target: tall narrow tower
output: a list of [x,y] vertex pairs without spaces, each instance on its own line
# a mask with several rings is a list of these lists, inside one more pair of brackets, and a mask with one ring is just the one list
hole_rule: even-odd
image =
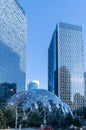
[[68,24],[60,22],[56,27],[55,31],[54,31],[50,45],[48,51],[48,90],[56,94],[61,100],[69,105],[74,109],[75,109],[79,108],[83,106],[84,86],[84,61],[83,48],[82,31],[82,27],[80,26]]

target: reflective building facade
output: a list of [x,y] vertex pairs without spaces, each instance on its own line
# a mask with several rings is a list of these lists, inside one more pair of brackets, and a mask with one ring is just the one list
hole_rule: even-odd
[[16,83],[17,87],[17,92],[24,90],[25,85],[26,71],[26,45],[27,29],[26,18],[25,13],[21,6],[19,4],[17,0],[0,0],[0,83],[6,82],[13,83],[13,82]]
[[[52,38],[48,51],[48,90],[56,94],[61,100],[69,105],[74,109],[76,109],[83,106],[84,87],[84,61],[83,48],[82,31],[82,27],[80,26],[68,24],[60,22],[59,22],[53,34]],[[76,99],[75,101],[73,100]],[[79,105],[74,105],[77,104]]]
[[86,72],[84,72],[84,81],[85,93],[85,97],[86,95]]
[[5,103],[6,105],[7,100],[16,93],[16,84],[12,83],[12,84],[7,83],[4,83],[0,84],[0,106],[4,104]]
[[85,95],[84,104],[86,107],[86,72],[84,72],[84,85]]

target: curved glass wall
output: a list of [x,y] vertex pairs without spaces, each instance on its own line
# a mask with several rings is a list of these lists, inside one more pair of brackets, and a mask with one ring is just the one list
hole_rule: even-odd
[[69,106],[61,101],[59,98],[50,92],[46,90],[40,89],[35,89],[31,91],[32,92],[24,91],[20,92],[14,95],[8,100],[7,104],[8,108],[9,108],[15,111],[17,109],[18,114],[22,116],[22,118],[23,118],[27,119],[27,116],[29,120],[29,118],[32,112],[38,111],[37,112],[39,113],[40,117],[41,118],[46,120],[51,116],[53,119],[54,115],[54,114],[59,113],[60,115],[60,116],[64,117],[68,114],[70,113],[72,117],[72,112]]

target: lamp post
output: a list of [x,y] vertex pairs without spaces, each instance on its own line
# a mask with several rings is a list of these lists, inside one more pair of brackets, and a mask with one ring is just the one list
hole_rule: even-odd
[[14,106],[13,102],[12,104],[11,102],[11,106],[15,108],[15,125],[16,130],[17,129],[17,125],[18,115],[18,109],[17,111],[18,107],[18,105],[17,103],[15,107]]
[[17,108],[18,110],[18,105],[16,105],[16,109],[15,112],[16,116],[15,121],[15,127],[17,130],[17,125],[18,113]]
[[46,125],[46,109],[44,107],[44,125]]

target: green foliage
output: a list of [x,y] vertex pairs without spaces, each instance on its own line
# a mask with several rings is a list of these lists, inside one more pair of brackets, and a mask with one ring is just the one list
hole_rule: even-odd
[[35,112],[31,113],[31,115],[28,119],[28,126],[33,127],[39,127],[41,124],[40,117],[38,112]]
[[83,110],[83,118],[86,119],[86,107],[84,107]]
[[53,113],[53,116],[50,115],[48,118],[47,123],[48,124],[52,126],[52,127],[57,129],[60,128],[68,128],[68,126],[70,126],[73,122],[73,120],[71,114],[69,114],[65,116],[63,114],[61,111],[61,110],[56,111],[58,112]]
[[[22,127],[38,127],[42,124],[44,123],[44,117],[46,121],[46,124],[50,125],[54,128],[63,128],[61,129],[65,128],[69,128],[67,127],[70,126],[72,124],[73,124],[73,120],[71,115],[69,114],[65,116],[63,114],[61,110],[62,109],[60,109],[56,111],[54,111],[55,109],[55,107],[54,107],[52,112],[48,112],[47,109],[44,113],[44,110],[40,116],[39,113],[36,109],[34,112],[30,113],[30,115],[25,119],[22,118],[21,110],[20,112],[18,109],[18,121],[17,119],[18,123],[17,121],[18,127],[21,123],[22,125]],[[12,128],[15,127],[15,110],[14,112],[8,109],[7,108],[4,104],[0,109],[0,127],[1,129],[6,128],[9,126]],[[76,119],[74,120],[75,124],[73,125],[79,126],[81,125],[78,123],[80,123],[78,119]]]
[[59,112],[56,112],[54,115],[51,123],[52,127],[58,127],[59,125],[61,116]]
[[67,127],[71,125],[72,123],[73,125],[73,116],[72,118],[71,114],[68,114],[65,119],[65,122]]
[[7,128],[9,126],[13,126],[14,122],[14,120],[13,115],[11,110],[7,109],[5,105],[4,104],[1,108],[0,106],[0,128]]
[[55,114],[52,121],[51,120],[51,124],[53,128],[58,128],[56,129],[60,128],[64,129],[68,128],[72,123],[73,125],[73,116],[72,118],[71,114],[67,114],[66,116],[63,116],[59,111],[56,113]]
[[79,118],[77,117],[75,117],[73,121],[73,125],[78,126],[76,127],[80,127],[81,126],[81,122]]

